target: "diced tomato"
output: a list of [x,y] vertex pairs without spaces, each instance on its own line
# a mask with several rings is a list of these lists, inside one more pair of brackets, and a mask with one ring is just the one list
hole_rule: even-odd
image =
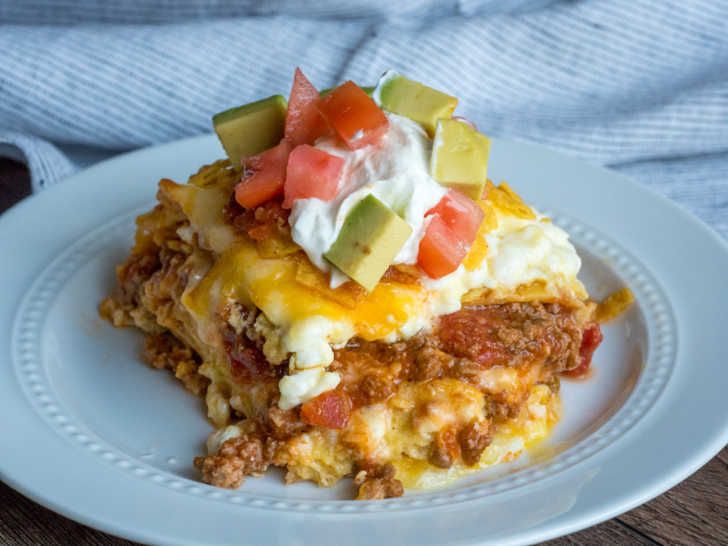
[[593,355],[595,351],[603,339],[603,335],[600,328],[599,324],[595,323],[586,329],[583,333],[579,354],[579,363],[577,367],[569,371],[563,372],[563,375],[576,378],[584,377],[588,373]]
[[311,425],[324,427],[332,429],[339,429],[343,428],[347,425],[352,408],[352,404],[348,395],[344,392],[340,390],[331,390],[323,393],[301,405],[301,416],[303,421]]
[[289,100],[285,125],[285,138],[295,146],[302,144],[313,144],[316,139],[328,131],[328,126],[318,110],[320,99],[319,93],[298,67],[296,70]]
[[329,93],[325,98],[321,100],[319,108],[324,118],[350,149],[357,149],[377,141],[387,130],[389,123],[384,113],[371,98],[359,87],[351,81],[347,81]]
[[439,278],[454,271],[465,257],[474,240],[484,217],[484,212],[474,201],[462,193],[455,190],[449,190],[436,206],[429,210],[425,215],[433,217],[420,244],[418,258],[418,264],[430,277]]
[[308,145],[304,144],[296,147],[290,154],[287,167],[283,206],[285,208],[291,208],[294,200],[306,198],[318,198],[328,202],[335,197],[338,191],[339,181],[344,164],[344,159]]
[[440,217],[462,242],[469,246],[471,245],[484,218],[484,213],[477,203],[467,196],[456,190],[449,190],[436,206],[425,214],[438,214]]
[[467,247],[448,226],[438,214],[433,214],[425,233],[420,242],[418,256],[418,264],[431,278],[440,278],[454,271],[462,261],[467,253]]
[[291,145],[284,139],[278,145],[250,158],[246,159],[244,164],[246,173],[244,179],[235,187],[235,198],[238,204],[246,208],[252,208],[282,194],[285,180],[288,157],[291,151]]

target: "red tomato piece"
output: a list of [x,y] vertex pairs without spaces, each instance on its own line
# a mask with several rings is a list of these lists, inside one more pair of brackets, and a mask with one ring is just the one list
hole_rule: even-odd
[[340,390],[327,391],[301,405],[301,416],[303,421],[311,425],[324,427],[332,429],[340,429],[345,427],[348,422],[352,407],[351,399],[346,393]]
[[348,81],[336,88],[321,101],[319,108],[326,121],[350,149],[357,149],[377,141],[386,131],[389,125],[387,117],[375,102],[359,87],[353,81]]
[[339,181],[344,164],[344,159],[308,145],[304,144],[296,147],[290,154],[287,167],[283,206],[285,208],[291,208],[294,200],[308,198],[318,198],[328,202],[335,197],[338,191]]
[[245,173],[243,180],[235,187],[235,199],[242,207],[253,208],[282,194],[285,180],[288,157],[291,151],[291,145],[284,139],[278,145],[252,157],[246,159],[244,163]]
[[577,378],[583,377],[588,373],[593,355],[595,351],[604,338],[598,323],[594,323],[584,330],[579,353],[579,363],[577,367],[562,374],[566,376]]
[[328,131],[328,126],[318,110],[320,99],[319,93],[299,68],[296,68],[294,79],[289,99],[284,131],[285,137],[295,146],[302,144],[313,144],[316,139]]
[[484,217],[484,212],[471,198],[456,190],[449,190],[436,206],[425,214],[438,214],[440,217],[462,242],[469,247],[473,242]]
[[420,243],[417,262],[421,269],[432,278],[440,278],[454,271],[462,261],[467,253],[467,248],[453,231],[439,215],[435,214],[431,216],[430,222]]

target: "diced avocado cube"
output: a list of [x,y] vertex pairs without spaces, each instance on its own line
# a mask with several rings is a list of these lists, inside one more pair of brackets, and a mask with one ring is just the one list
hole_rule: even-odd
[[381,77],[372,95],[373,99],[384,109],[390,112],[405,116],[419,123],[427,132],[431,138],[435,133],[437,121],[441,119],[450,119],[457,105],[458,99],[405,77],[394,71],[390,70]]
[[213,126],[232,164],[238,166],[243,159],[261,152],[276,145],[283,137],[287,106],[286,99],[280,95],[275,95],[265,99],[227,110],[213,116]]
[[331,263],[368,291],[372,291],[412,232],[412,227],[378,199],[370,194],[355,205],[349,213],[336,240],[324,256]]
[[476,200],[481,199],[487,179],[487,168],[490,146],[490,140],[485,136],[466,123],[451,119],[442,119],[438,122],[433,144],[431,159],[431,176],[444,186],[458,190]]

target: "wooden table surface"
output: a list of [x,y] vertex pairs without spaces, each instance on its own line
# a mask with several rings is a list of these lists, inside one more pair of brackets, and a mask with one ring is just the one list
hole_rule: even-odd
[[[545,543],[551,546],[582,545],[728,545],[728,448],[724,448],[717,456],[689,478],[657,498],[629,512],[594,527]],[[133,543],[94,530],[60,516],[25,498],[4,484],[0,483],[0,544],[10,546],[42,545],[47,546],[74,544],[85,545],[121,546]],[[0,213],[28,194],[27,172],[20,164],[0,158]]]

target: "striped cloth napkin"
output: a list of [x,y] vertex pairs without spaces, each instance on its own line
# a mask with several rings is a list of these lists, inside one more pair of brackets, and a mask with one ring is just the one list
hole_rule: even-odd
[[346,79],[371,84],[385,68],[392,68],[461,97],[460,111],[487,134],[537,142],[624,172],[685,205],[728,238],[728,0],[616,0],[590,1],[508,0],[321,0],[317,1],[133,0],[118,2],[107,0],[0,0],[0,154],[22,158],[30,166],[34,191],[52,185],[85,164],[122,151],[210,131],[210,113],[289,88],[294,67],[299,64],[315,84],[324,88]]

